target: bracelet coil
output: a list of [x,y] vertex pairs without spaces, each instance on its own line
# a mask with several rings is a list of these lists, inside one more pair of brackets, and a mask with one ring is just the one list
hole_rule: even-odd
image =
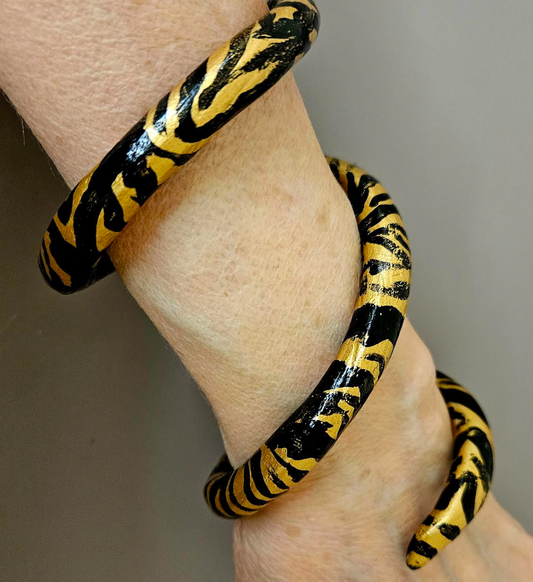
[[270,13],[254,25],[244,30],[215,52],[201,65],[157,103],[117,144],[90,173],[80,181],[60,207],[47,229],[40,249],[39,264],[44,278],[53,289],[68,294],[81,290],[111,273],[114,269],[106,250],[153,193],[207,144],[213,135],[239,113],[265,93],[306,54],[319,32],[319,13],[313,0],[274,0],[269,3]]
[[309,397],[274,433],[268,440],[245,464],[234,471],[225,455],[211,474],[205,489],[205,497],[210,507],[220,516],[235,518],[254,513],[280,495],[287,492],[307,475],[310,470],[324,457],[363,405],[381,376],[394,350],[406,313],[411,277],[411,256],[407,235],[398,211],[382,185],[361,169],[336,159],[329,158],[330,168],[345,191],[356,216],[361,239],[363,262],[359,293],[349,328],[336,358]]
[[[216,514],[228,518],[238,518],[253,514],[279,496],[291,490],[327,453],[364,404],[383,372],[391,356],[404,320],[409,293],[411,270],[411,258],[407,235],[401,217],[388,194],[379,182],[355,166],[330,158],[330,168],[345,191],[355,213],[361,238],[363,261],[360,292],[350,326],[336,359],[307,399],[242,466],[234,469],[225,454],[212,472],[204,489],[206,502]],[[459,534],[481,508],[489,491],[493,469],[493,444],[491,432],[483,412],[473,397],[462,387],[438,372],[437,381],[451,418],[454,443],[454,460],[445,488],[434,510],[418,529],[409,546],[406,561],[410,569],[418,569],[427,563]]]
[[[234,37],[157,103],[71,192],[50,223],[40,248],[39,265],[45,279],[54,290],[67,294],[81,290],[111,273],[114,269],[106,250],[153,193],[207,144],[222,127],[274,85],[307,52],[318,34],[320,16],[313,0],[270,0],[270,14]],[[363,266],[359,294],[349,329],[337,356],[313,392],[248,461],[234,470],[225,455],[211,474],[205,488],[206,501],[216,514],[230,518],[249,516],[294,487],[324,457],[366,401],[390,360],[404,320],[410,290],[411,258],[407,234],[398,211],[383,186],[360,168],[330,157],[329,166],[349,198],[359,226],[363,255]],[[488,493],[492,477],[494,452],[491,432],[481,408],[467,390],[440,373],[436,380],[450,413],[454,442],[454,459],[447,484],[436,506],[415,534],[408,548],[407,565],[414,570],[423,566],[460,533],[480,509]]]
[[434,509],[423,522],[409,544],[406,561],[409,568],[416,570],[428,563],[441,550],[454,540],[479,511],[486,500],[492,480],[494,461],[494,446],[492,434],[485,414],[476,400],[465,388],[444,374],[437,371],[437,385],[446,404],[452,423],[452,432],[454,441],[452,466],[444,489]]

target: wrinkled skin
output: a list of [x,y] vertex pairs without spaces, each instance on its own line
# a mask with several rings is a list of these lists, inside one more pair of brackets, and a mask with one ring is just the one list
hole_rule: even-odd
[[[214,407],[232,462],[243,462],[306,396],[332,359],[347,327],[356,292],[360,259],[357,228],[346,200],[328,170],[292,78],[288,77],[234,122],[149,202],[111,249],[112,258],[129,289],[186,364]],[[525,582],[533,580],[533,542],[492,497],[466,532],[420,573],[411,573],[404,565],[405,550],[412,533],[434,503],[449,469],[451,436],[447,412],[435,386],[433,359],[411,326],[406,323],[393,359],[367,405],[323,463],[295,490],[253,518],[235,524],[235,561],[238,581],[432,581]],[[231,35],[254,20],[266,9],[260,0],[179,0],[95,0],[91,2],[23,0],[0,6],[0,83],[72,187],[159,97]]]

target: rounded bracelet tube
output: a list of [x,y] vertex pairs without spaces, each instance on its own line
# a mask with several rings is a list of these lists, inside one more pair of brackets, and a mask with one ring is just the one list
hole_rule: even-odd
[[437,385],[446,403],[451,419],[454,444],[452,466],[444,489],[434,509],[423,522],[410,542],[406,560],[408,567],[414,570],[423,567],[441,550],[457,537],[480,510],[488,495],[492,479],[494,462],[494,446],[492,434],[486,417],[476,400],[465,388],[441,372],[437,372]]
[[[280,495],[292,489],[325,455],[365,402],[390,358],[404,318],[409,291],[411,261],[407,236],[399,214],[383,187],[361,169],[331,158],[330,167],[348,195],[357,218],[363,250],[363,266],[361,289],[350,328],[337,357],[310,396],[247,462],[234,470],[225,454],[211,473],[204,491],[207,503],[216,514],[228,518],[238,518],[253,514]],[[454,459],[446,485],[435,508],[419,528],[408,547],[406,562],[411,570],[423,567],[459,534],[480,510],[488,494],[492,478],[494,453],[492,435],[486,419],[478,403],[467,390],[438,371],[437,384],[447,405],[451,420],[454,443]]]
[[274,85],[309,49],[318,34],[319,14],[313,0],[274,0],[269,3],[270,13],[254,25],[244,30],[215,52],[201,65],[164,97],[128,132],[91,172],[80,181],[60,207],[46,231],[40,250],[39,265],[45,279],[52,288],[66,294],[81,290],[109,274],[114,268],[106,250],[149,197],[200,150],[217,131]]
[[252,514],[280,495],[288,491],[305,476],[326,454],[363,405],[381,376],[392,354],[405,317],[410,286],[411,260],[409,245],[401,217],[383,186],[361,169],[342,161],[329,158],[330,167],[346,193],[354,211],[359,228],[362,247],[363,263],[359,294],[352,319],[344,341],[336,358],[309,397],[274,433],[262,447],[242,466],[234,470],[225,456],[211,474],[205,489],[205,497],[211,508],[221,516],[234,518]]

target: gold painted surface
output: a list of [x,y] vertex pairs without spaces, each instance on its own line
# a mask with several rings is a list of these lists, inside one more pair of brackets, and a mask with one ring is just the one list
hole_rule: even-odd
[[[121,172],[115,179],[112,185],[112,190],[123,211],[124,221],[127,223],[134,214],[138,211],[139,207],[137,203],[132,199],[136,194],[136,190],[125,186]],[[105,209],[102,208],[98,216],[96,228],[96,246],[99,252],[105,250],[116,238],[121,233],[108,229],[105,225]]]
[[[333,413],[328,415],[319,415],[315,417],[318,420],[330,424],[330,428],[325,431],[333,440],[337,440],[345,415],[341,413]],[[344,411],[348,416],[348,422],[351,421],[354,411],[354,407],[350,405],[345,401],[341,400],[338,404],[338,408]]]
[[177,172],[179,168],[170,158],[163,158],[152,153],[147,156],[147,167],[151,169],[156,174],[158,185],[161,185]]
[[424,566],[431,561],[430,559],[420,555],[414,552],[410,552],[407,556],[406,562],[409,567],[413,569],[418,569]]
[[[387,295],[386,291],[393,288],[396,282],[410,283],[410,270],[402,266],[394,254],[380,244],[366,243],[363,249],[364,260],[375,259],[384,261],[390,265],[388,269],[378,275],[371,276],[367,270],[364,274],[366,289],[357,299],[355,310],[367,304],[384,305],[393,305],[405,316],[407,301]],[[307,473],[319,462],[314,457],[299,460],[291,458],[286,447],[279,447],[273,453],[265,444],[260,449],[261,458],[260,465],[262,478],[270,493],[277,496],[285,492],[296,484],[291,478],[286,465]],[[364,341],[357,338],[345,341],[341,347],[337,358],[351,368],[358,367],[369,371],[376,382],[380,374],[380,365],[368,356],[379,354],[386,363],[390,359],[393,349],[392,343],[388,339],[375,346],[365,347]],[[316,415],[316,419],[330,426],[323,429],[335,441],[339,436],[344,419],[351,420],[356,410],[345,399],[341,399],[336,410],[329,414]],[[396,212],[381,219],[379,223],[371,228],[371,232],[380,228],[389,227],[389,233],[383,237],[389,240],[409,254],[402,241],[395,240],[403,221]],[[346,191],[348,187],[348,172],[352,173],[357,185],[365,171],[344,162],[334,160],[339,170],[339,182]],[[244,469],[240,468],[234,480],[233,492],[243,507],[256,508],[244,494]],[[357,217],[358,223],[374,209],[369,206],[374,196],[385,192],[384,188],[380,185],[372,188],[366,199],[361,215]],[[327,389],[326,394],[341,393],[347,397],[352,396],[360,397],[360,387],[345,387]],[[259,500],[272,501],[260,494],[253,479],[249,479],[253,493]],[[282,482],[288,489],[280,489],[273,481],[274,476]],[[246,83],[249,79],[237,79],[233,82]],[[211,108],[210,115],[218,109],[218,102],[216,108]],[[255,82],[259,81],[252,75],[248,75]],[[204,119],[208,120],[212,118],[208,114]],[[386,201],[379,204],[393,204]],[[235,513],[241,513],[235,507]],[[246,85],[238,85],[241,89]]]
[[315,29],[310,33],[309,38],[309,39],[312,45],[315,42],[318,36],[318,31],[319,30]]
[[166,132],[159,133],[154,126],[154,121],[157,105],[148,112],[144,127],[151,142],[155,146],[165,151],[178,155],[192,154],[200,150],[204,145],[208,143],[209,138],[196,142],[186,142],[175,136],[174,132]]
[[441,531],[439,530],[437,526],[442,524],[442,522],[437,522],[429,526],[424,525],[419,528],[416,535],[417,539],[427,542],[439,551],[445,547],[451,541],[449,539],[442,535]]
[[[183,81],[170,91],[168,100],[167,101],[167,107],[165,117],[165,131],[168,136],[173,137],[176,129],[179,125],[179,117],[180,107],[182,106],[181,93],[183,85]],[[153,122],[153,117],[155,113],[155,110],[150,110],[151,120],[146,120]]]
[[119,233],[109,230],[105,225],[105,212],[102,207],[98,216],[96,228],[96,244],[97,248],[100,252],[108,247],[113,241]]
[[375,289],[369,289],[365,294],[365,304],[371,304],[379,306],[389,306],[396,307],[404,316],[406,311],[407,303],[405,300],[400,300],[389,295],[381,295],[379,290]]
[[[202,92],[211,85],[218,71],[210,71],[203,81],[200,89],[194,99],[191,110],[191,115],[197,127],[201,127],[212,121],[218,114],[232,108],[239,97],[244,93],[266,80],[277,66],[276,62],[271,62],[267,66],[244,73],[237,69],[229,80],[216,94],[209,108],[203,110],[199,106],[199,102]],[[238,68],[242,67],[252,58],[273,44],[273,39],[251,39],[236,66]],[[287,42],[283,39],[275,39],[277,43]]]
[[271,450],[264,444],[261,448],[261,472],[266,486],[270,492],[275,495],[283,494],[286,490],[278,487],[272,480],[271,473],[273,473],[285,484],[289,487],[293,485],[292,480],[288,474],[287,469],[280,464],[274,456]]
[[[233,488],[233,492],[239,504],[244,507],[255,510],[257,510],[261,507],[252,503],[247,497],[244,492],[244,471],[246,470],[245,466],[240,466],[236,471],[236,475],[234,481]],[[242,512],[243,515],[249,515],[251,512]],[[233,503],[229,506],[233,508]],[[229,496],[228,494],[228,502],[229,500]]]
[[370,347],[365,347],[359,338],[346,340],[342,345],[340,350],[337,356],[337,360],[344,362],[348,367],[353,368],[357,367],[369,371],[377,383],[380,373],[380,367],[379,362],[368,359],[367,356],[377,354],[383,357],[387,364],[392,354],[393,346],[389,340],[384,340],[378,344]]
[[273,21],[274,23],[283,18],[287,18],[292,20],[294,15],[298,12],[298,8],[286,6],[281,6],[276,8],[272,11],[273,17]]
[[49,232],[47,231],[44,237],[44,249],[49,260],[50,267],[60,278],[62,282],[66,287],[70,287],[72,282],[70,275],[63,270],[59,265],[51,252],[50,248],[51,240]]
[[277,448],[275,452],[279,456],[287,463],[299,470],[308,472],[317,464],[316,460],[313,458],[302,459],[300,460],[293,459],[289,456],[286,448]]
[[446,390],[447,389],[453,389],[469,394],[469,391],[464,387],[451,381],[449,381],[442,379],[437,379],[437,386],[442,389]]

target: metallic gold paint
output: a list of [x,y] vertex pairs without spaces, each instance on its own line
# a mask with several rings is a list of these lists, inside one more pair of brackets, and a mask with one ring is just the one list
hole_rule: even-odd
[[[382,185],[359,168],[329,157],[330,167],[352,203],[361,236],[363,255],[361,291],[356,303],[352,324],[335,360],[310,396],[247,462],[235,469],[224,455],[209,477],[204,493],[208,506],[221,517],[238,518],[252,514],[291,489],[324,457],[363,405],[380,377],[392,354],[406,312],[411,272],[411,262],[408,239],[400,215]],[[417,569],[425,565],[458,535],[480,509],[488,493],[493,470],[493,444],[491,432],[483,412],[468,391],[443,374],[437,372],[437,384],[448,407],[453,426],[454,446],[454,460],[448,481],[436,507],[420,527],[409,546],[406,561],[410,569]],[[359,318],[358,313],[369,310],[373,316]]]
[[451,470],[444,491],[435,508],[429,515],[413,537],[409,546],[406,562],[410,569],[418,569],[426,564],[441,550],[454,540],[480,510],[488,494],[492,478],[494,458],[494,446],[492,434],[484,414],[476,400],[466,389],[442,373],[437,373],[437,384],[446,403],[451,417],[454,442],[454,457]]
[[[229,41],[157,103],[74,189],[53,218],[42,242],[38,261],[45,280],[56,290],[67,294],[83,289],[114,270],[106,250],[149,197],[188,161],[231,119],[271,88],[308,51],[318,34],[319,14],[313,0],[271,0],[270,14]],[[329,157],[330,167],[351,201],[360,230],[363,253],[363,273],[352,322],[337,357],[311,395],[246,463],[234,471],[225,455],[210,476],[204,492],[208,503],[217,514],[233,518],[250,515],[297,484],[327,453],[367,400],[392,355],[405,315],[410,288],[411,262],[409,243],[400,215],[382,185],[358,167]],[[407,564],[412,569],[420,568],[456,537],[482,507],[488,493],[493,469],[493,445],[491,431],[478,404],[466,390],[440,373],[436,379],[451,415],[454,435],[454,461],[445,490],[434,509],[415,534],[408,549]]]
[[381,375],[391,356],[404,320],[409,292],[411,269],[411,260],[408,240],[400,215],[382,185],[358,167],[333,158],[328,158],[331,169],[348,196],[356,216],[362,243],[363,266],[359,292],[351,325],[335,360],[311,395],[298,409],[243,466],[233,470],[227,457],[223,457],[210,476],[205,489],[206,500],[214,512],[224,517],[234,518],[252,514],[269,502],[294,487],[326,454],[365,402]]

